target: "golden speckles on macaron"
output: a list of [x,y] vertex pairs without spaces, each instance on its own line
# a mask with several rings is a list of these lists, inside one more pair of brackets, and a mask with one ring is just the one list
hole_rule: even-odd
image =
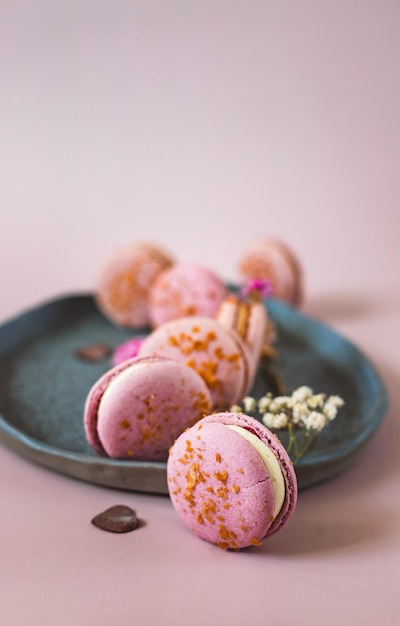
[[251,540],[251,545],[254,546],[258,547],[262,545],[262,543],[257,537],[253,537]]
[[214,501],[210,499],[208,499],[203,503],[202,508],[202,514],[209,524],[214,524],[215,522],[215,514],[217,509],[216,505]]
[[229,494],[229,491],[227,487],[223,486],[216,488],[216,494],[219,498],[223,499],[227,499]]
[[213,473],[213,476],[219,481],[225,484],[227,480],[228,476],[228,472],[225,470],[221,470],[223,471],[218,471]]

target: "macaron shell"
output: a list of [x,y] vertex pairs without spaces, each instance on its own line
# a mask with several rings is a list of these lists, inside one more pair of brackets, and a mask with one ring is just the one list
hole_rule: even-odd
[[180,318],[165,324],[154,331],[144,341],[139,352],[139,356],[162,356],[180,361],[197,371],[204,380],[209,388],[214,409],[224,409],[240,401],[248,390],[251,383],[249,356],[236,334],[227,329],[214,319],[194,316]]
[[261,303],[252,303],[250,307],[248,324],[246,337],[245,341],[249,346],[255,360],[258,363],[262,354],[264,345],[265,345],[266,341],[268,325],[270,324],[265,306]]
[[161,272],[152,285],[149,292],[149,313],[152,326],[157,327],[173,319],[191,315],[214,317],[219,306],[226,293],[226,288],[222,281],[209,269],[197,264],[178,264]]
[[[228,328],[236,330],[249,348],[253,359],[257,367],[266,338],[267,329],[270,322],[264,304],[260,302],[242,301],[235,295],[230,295],[221,304],[218,310],[216,318],[221,324]],[[246,317],[243,334],[239,333],[238,322],[239,308]]]
[[148,300],[148,294],[150,286],[159,274],[173,263],[173,259],[166,252],[154,245],[144,243],[118,248],[113,252],[103,265],[99,273],[95,295],[97,303],[103,314],[116,324],[131,328],[144,326],[149,324]]
[[236,425],[245,428],[259,437],[275,454],[279,462],[284,477],[286,488],[286,495],[285,500],[280,512],[270,526],[265,537],[270,537],[281,529],[287,522],[296,508],[298,490],[297,485],[297,479],[293,464],[284,447],[279,440],[276,434],[272,432],[254,418],[241,413],[222,412],[213,414],[205,417],[198,425],[203,424],[212,423]]
[[302,273],[300,264],[294,254],[286,244],[274,238],[261,238],[253,242],[243,254],[239,263],[239,271],[242,276],[248,279],[255,278],[270,280],[273,288],[273,296],[277,298],[281,299],[294,306],[300,306],[303,298],[302,277]]
[[267,533],[272,521],[275,501],[273,484],[265,465],[256,451],[242,436],[216,421],[207,423],[202,421],[184,433],[175,443],[170,453],[167,465],[167,476],[170,495],[175,510],[186,525],[198,536],[225,549],[238,549],[252,545],[260,545],[262,539]]
[[135,357],[124,361],[108,370],[94,383],[89,391],[85,401],[84,410],[84,429],[87,440],[91,447],[100,455],[107,456],[107,455],[99,438],[97,428],[98,409],[100,402],[102,396],[111,381],[127,368],[132,362],[137,360]]
[[169,448],[177,436],[211,410],[211,398],[207,387],[199,375],[193,370],[178,362],[160,358],[147,358],[145,359],[133,359],[115,368],[101,378],[89,394],[85,411],[85,428],[89,443],[101,454],[115,458],[131,458],[135,460],[163,461],[167,459]]

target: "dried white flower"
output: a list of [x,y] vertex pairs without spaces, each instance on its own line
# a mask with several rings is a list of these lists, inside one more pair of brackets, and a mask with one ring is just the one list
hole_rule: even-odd
[[310,411],[306,402],[298,402],[292,406],[292,422],[297,425],[303,423],[308,416]]
[[332,405],[336,407],[336,408],[340,408],[344,405],[344,401],[340,396],[336,395],[333,395],[329,396],[326,402],[326,404]]
[[321,413],[316,411],[312,411],[309,415],[305,422],[305,426],[307,430],[312,430],[321,431],[324,427],[326,423],[326,417]]
[[286,400],[286,398],[281,396],[276,396],[278,397],[273,398],[270,403],[269,406],[269,411],[273,413],[280,413],[284,408],[288,408]]
[[308,398],[307,402],[308,406],[312,409],[322,408],[324,404],[326,398],[326,394],[322,393],[318,394],[315,394]]
[[267,425],[267,428],[271,428],[275,427],[273,426],[275,418],[275,415],[271,413],[267,412],[263,414],[262,419],[263,422],[266,427]]
[[[326,425],[336,417],[338,411],[345,403],[339,395],[332,395],[328,396],[324,393],[314,394],[312,389],[307,386],[302,386],[293,391],[291,396],[274,396],[269,392],[258,400],[250,396],[243,398],[244,412],[253,412],[257,410],[261,415],[262,422],[271,430],[288,429],[290,438],[287,451],[295,463],[304,455],[317,433],[321,431]],[[242,408],[235,404],[230,410],[237,413],[242,412]]]
[[237,413],[241,413],[242,411],[241,407],[237,405],[232,405],[230,408],[230,412]]
[[262,420],[265,425],[269,428],[275,429],[279,429],[286,428],[289,422],[289,418],[287,414],[283,413],[275,414],[268,412],[263,415]]
[[260,413],[265,413],[269,407],[272,398],[268,395],[261,397],[258,402],[258,409]]
[[311,388],[307,386],[301,386],[295,390],[292,394],[292,402],[295,403],[299,402],[303,402],[309,398],[312,394],[313,392]]
[[244,408],[246,412],[253,412],[255,411],[257,406],[257,402],[255,398],[248,396],[246,396],[243,400],[243,402]]
[[278,408],[286,408],[284,409],[290,408],[291,404],[291,398],[288,396],[278,396],[273,399],[274,406]]
[[336,418],[337,412],[337,407],[332,404],[326,403],[322,410],[323,415],[330,421],[331,421]]
[[287,414],[282,412],[276,415],[275,414],[274,428],[279,429],[285,428],[288,426],[289,418]]

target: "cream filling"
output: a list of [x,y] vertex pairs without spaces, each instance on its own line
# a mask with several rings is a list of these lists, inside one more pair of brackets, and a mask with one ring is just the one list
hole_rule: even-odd
[[275,505],[273,514],[275,519],[279,513],[283,505],[285,498],[285,483],[279,462],[275,455],[261,439],[249,431],[245,428],[234,425],[226,425],[239,434],[251,444],[260,457],[268,471],[272,481],[275,495]]

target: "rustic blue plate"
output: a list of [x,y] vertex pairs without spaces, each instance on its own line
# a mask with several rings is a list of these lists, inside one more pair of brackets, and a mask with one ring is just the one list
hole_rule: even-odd
[[[48,302],[19,316],[0,327],[0,441],[21,455],[58,472],[100,485],[136,491],[167,494],[166,463],[111,460],[97,456],[86,443],[82,420],[84,402],[89,389],[99,376],[110,367],[109,358],[94,362],[79,359],[75,351],[103,341],[112,348],[132,336],[131,332],[113,326],[99,313],[91,295],[72,295]],[[371,364],[356,347],[324,325],[303,315],[278,301],[269,300],[268,309],[278,328],[279,341],[273,375],[266,376],[260,370],[252,394],[259,397],[272,387],[273,376],[277,375],[288,393],[300,385],[309,385],[316,391],[342,395],[346,403],[335,420],[320,433],[307,453],[296,466],[300,489],[331,478],[343,471],[356,459],[378,427],[387,409],[388,399],[385,387]],[[282,442],[286,443],[286,433],[279,432]],[[145,334],[149,329],[143,329],[135,334]]]

